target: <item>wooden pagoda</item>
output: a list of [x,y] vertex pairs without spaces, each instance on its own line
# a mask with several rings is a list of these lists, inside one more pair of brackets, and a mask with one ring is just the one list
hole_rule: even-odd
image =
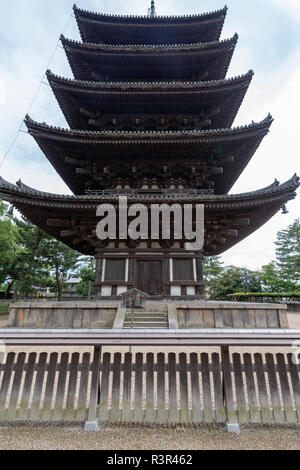
[[[265,223],[290,200],[294,198],[300,180],[296,175],[281,186],[277,181],[262,190],[236,195],[228,194],[269,130],[272,120],[270,115],[260,122],[243,127],[231,128],[251,81],[253,72],[234,78],[225,78],[237,41],[237,35],[230,39],[220,40],[227,9],[201,15],[166,17],[157,16],[152,2],[149,16],[114,16],[88,12],[73,6],[82,42],[60,38],[74,76],[72,80],[47,72],[49,83],[71,129],[61,129],[38,123],[27,116],[25,121],[29,131],[47,158],[74,194],[70,196],[45,193],[31,188],[19,181],[16,187],[0,178],[0,196],[11,203],[36,225],[82,254],[95,256],[97,260],[95,294],[97,298],[115,299],[131,288],[138,288],[155,299],[170,298],[191,300],[204,297],[204,286],[202,272],[202,256],[219,255],[251,234]],[[186,250],[186,240],[99,240],[96,234],[97,218],[96,211],[99,204],[108,203],[117,207],[121,195],[128,197],[128,203],[159,204],[184,203],[205,204],[205,243],[202,252]]]

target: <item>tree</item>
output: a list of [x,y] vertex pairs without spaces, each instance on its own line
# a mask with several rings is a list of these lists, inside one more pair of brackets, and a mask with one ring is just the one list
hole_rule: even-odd
[[80,295],[85,296],[93,295],[94,289],[93,283],[95,282],[95,265],[96,263],[94,258],[89,258],[85,260],[85,261],[80,267],[77,275],[81,280],[77,287],[77,291]]
[[80,255],[72,249],[48,235],[24,218],[21,219],[15,218],[9,212],[7,207],[1,202],[0,209],[0,283],[7,282],[7,295],[14,284],[14,297],[16,298],[19,293],[29,295],[33,290],[33,286],[42,287],[50,287],[54,285],[54,289],[58,295],[58,299],[61,300],[63,287],[69,274],[74,273],[77,269],[77,263]]
[[290,225],[285,229],[277,233],[277,239],[275,243],[277,247],[276,252],[276,266],[280,273],[280,277],[286,281],[297,284],[299,288],[300,280],[300,219],[296,219],[293,224]]
[[0,284],[6,281],[7,277],[7,268],[12,265],[15,257],[15,254],[18,248],[17,239],[17,230],[14,223],[13,218],[10,212],[9,207],[0,200]]
[[226,266],[220,274],[210,280],[209,290],[210,298],[217,300],[228,300],[228,295],[239,292],[261,292],[261,285],[259,272],[250,271],[246,268],[241,268],[233,266]]
[[277,267],[276,262],[273,261],[267,265],[263,266],[260,273],[260,276],[263,289],[264,292],[276,293],[285,292],[291,292],[297,290],[297,284],[283,279],[280,272]]
[[40,245],[38,254],[44,265],[48,267],[49,273],[54,278],[55,282],[54,289],[58,297],[58,301],[60,301],[62,297],[62,292],[68,277],[77,271],[80,254],[75,251],[61,242],[46,234]]
[[10,289],[15,283],[14,292],[14,298],[16,298],[20,292],[24,294],[30,293],[29,278],[33,278],[36,280],[41,277],[47,276],[48,272],[47,266],[44,266],[39,257],[39,250],[42,242],[46,236],[45,232],[36,227],[23,217],[22,219],[15,218],[14,220],[17,231],[17,237],[18,249],[17,249],[13,260],[7,271],[7,276],[10,280],[8,291],[8,294]]
[[203,262],[203,275],[206,282],[208,282],[212,279],[221,274],[224,268],[223,265],[224,264],[221,258],[221,256],[211,256],[209,257],[204,257]]
[[208,295],[211,295],[211,293],[217,280],[222,274],[224,269],[223,262],[220,256],[212,256],[208,257],[203,257],[203,276],[205,283],[205,288]]

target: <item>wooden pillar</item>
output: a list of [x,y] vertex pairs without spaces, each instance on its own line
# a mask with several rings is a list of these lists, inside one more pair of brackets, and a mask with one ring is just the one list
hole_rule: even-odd
[[228,432],[239,433],[240,431],[239,425],[237,421],[237,414],[234,407],[233,385],[232,380],[231,367],[229,347],[227,346],[221,346],[221,354],[223,374],[223,382],[224,404],[226,409],[227,417],[226,427]]
[[[96,266],[95,279],[95,283],[97,284],[102,282],[102,273],[103,263],[103,259],[101,256],[97,256],[99,257],[96,257]],[[97,299],[98,298],[101,296],[101,286],[99,285],[95,285],[94,295]]]
[[88,418],[85,424],[85,431],[97,431],[99,422],[98,413],[98,405],[100,397],[99,395],[100,385],[100,376],[101,358],[102,348],[100,345],[94,347],[94,355],[92,367],[92,377],[90,395],[90,401],[88,413]]
[[135,280],[135,258],[131,256],[129,256],[129,262],[128,277],[128,281],[130,282],[134,282]]
[[203,253],[199,253],[201,254],[197,254],[196,261],[196,267],[197,277],[197,281],[198,281],[203,283],[202,287],[201,285],[196,287],[196,295],[200,296],[204,296],[205,294],[205,288],[203,276]]
[[163,292],[165,296],[170,295],[170,287],[167,285],[165,284],[168,283],[170,280],[170,259],[167,252],[164,254],[163,265]]

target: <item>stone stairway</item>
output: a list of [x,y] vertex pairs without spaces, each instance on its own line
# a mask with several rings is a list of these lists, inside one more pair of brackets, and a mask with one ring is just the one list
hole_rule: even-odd
[[169,327],[168,314],[167,307],[158,309],[157,308],[137,309],[126,309],[126,312],[123,327],[125,329],[131,328],[136,329],[154,328],[163,329],[168,329]]

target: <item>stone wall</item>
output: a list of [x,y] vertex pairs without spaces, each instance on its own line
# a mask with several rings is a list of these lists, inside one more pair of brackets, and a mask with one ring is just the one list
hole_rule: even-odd
[[58,302],[54,303],[50,302],[19,302],[11,305],[8,324],[8,328],[34,328],[43,329],[60,328],[64,329],[73,328],[100,328],[98,329],[112,328],[118,307],[118,303],[90,302]]
[[281,328],[288,328],[288,324],[287,309],[286,305],[280,304],[256,304],[252,303],[220,302],[204,302],[202,303],[177,305],[178,325],[180,329],[207,328],[242,328],[251,329],[256,328],[263,329],[272,328],[276,329]]
[[[185,304],[178,304],[174,303],[168,305],[169,319],[169,328],[174,329],[230,328],[241,329],[268,329],[289,328],[288,321],[287,308],[286,304],[263,304],[228,302],[193,302]],[[64,329],[85,329],[94,328],[103,329],[122,328],[123,324],[120,310],[124,310],[123,317],[125,317],[124,309],[119,309],[118,321],[115,321],[120,303],[105,301],[92,302],[19,302],[11,304],[8,324],[8,328],[51,329],[59,328]],[[161,306],[163,302],[151,303],[152,307]]]

